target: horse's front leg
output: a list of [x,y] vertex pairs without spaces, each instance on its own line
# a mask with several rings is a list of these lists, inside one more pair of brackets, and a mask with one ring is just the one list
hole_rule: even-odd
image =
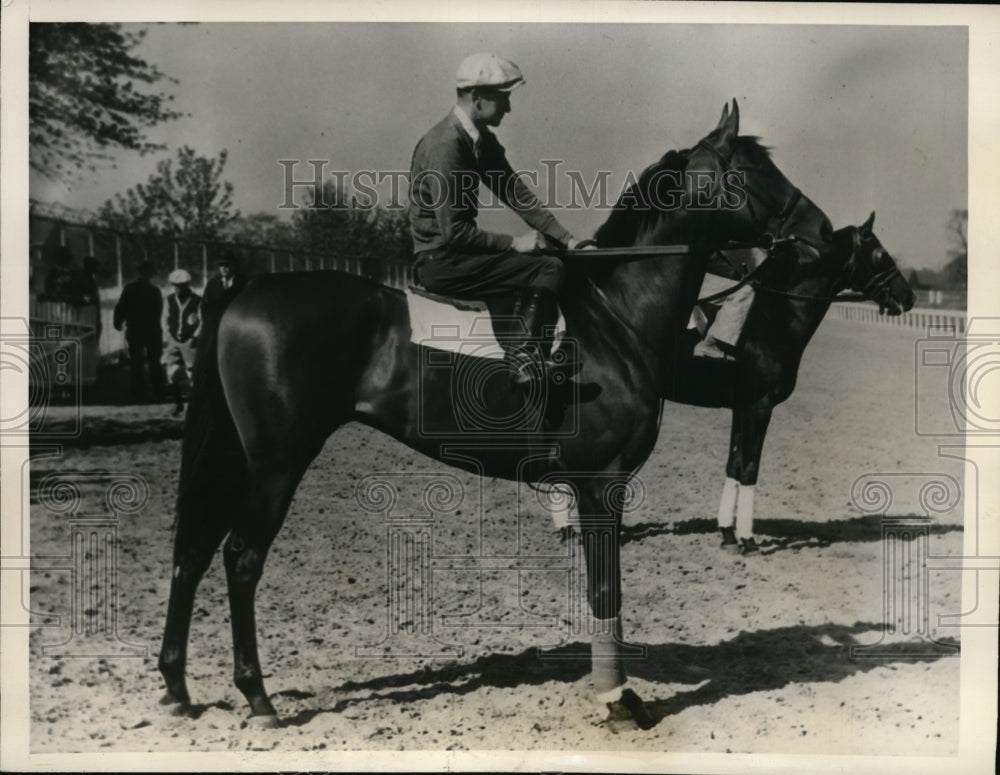
[[636,646],[624,643],[620,618],[621,600],[620,533],[623,500],[628,487],[626,479],[609,480],[602,477],[596,477],[577,488],[579,496],[580,536],[587,573],[587,594],[594,621],[591,643],[592,681],[599,700],[608,703],[612,717],[624,715],[631,717],[641,729],[651,728],[657,721],[637,695],[627,687],[626,654],[637,651]]
[[762,401],[752,405],[737,404],[733,410],[730,447],[726,471],[727,477],[724,486],[718,514],[718,523],[724,546],[738,547],[743,554],[759,551],[753,535],[754,497],[763,445],[773,408],[769,401]]

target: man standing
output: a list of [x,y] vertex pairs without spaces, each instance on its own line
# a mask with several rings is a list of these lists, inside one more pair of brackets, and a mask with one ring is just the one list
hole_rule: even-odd
[[190,289],[191,277],[185,269],[175,269],[167,278],[175,290],[167,298],[167,337],[164,358],[167,380],[171,388],[171,396],[175,403],[174,416],[178,416],[184,411],[184,394],[190,387],[197,343],[196,335],[201,323],[201,297]]
[[216,324],[230,302],[246,285],[246,279],[240,274],[236,273],[234,266],[235,262],[231,253],[225,252],[216,261],[217,273],[206,284],[202,306],[203,319],[210,330],[214,330]]
[[164,397],[164,376],[160,360],[162,345],[162,335],[161,320],[163,308],[162,292],[150,282],[155,270],[153,264],[147,260],[138,267],[139,278],[125,285],[114,311],[113,324],[116,330],[121,331],[124,323],[130,362],[132,396],[136,402],[142,402],[145,398],[143,364],[148,362],[149,374],[155,400],[162,401]]
[[[511,111],[510,92],[525,82],[517,65],[492,53],[469,55],[459,66],[457,74],[457,103],[448,115],[423,136],[415,149],[411,165],[409,219],[417,276],[428,290],[456,297],[473,298],[505,292],[520,295],[515,312],[524,318],[525,330],[512,336],[506,350],[515,383],[525,384],[557,369],[571,374],[580,364],[566,363],[557,366],[549,358],[552,342],[549,334],[558,318],[557,296],[566,272],[561,259],[536,254],[544,244],[543,235],[572,249],[579,244],[513,172],[503,147],[489,128],[499,126],[505,114]],[[514,210],[534,230],[517,237],[483,231],[477,227],[478,204],[477,191],[484,182],[499,199]]]

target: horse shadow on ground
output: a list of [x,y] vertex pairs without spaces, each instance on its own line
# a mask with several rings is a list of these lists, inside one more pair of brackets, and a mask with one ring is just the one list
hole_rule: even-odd
[[[689,684],[695,688],[662,698],[646,698],[645,706],[656,722],[694,706],[714,704],[727,697],[780,689],[790,684],[838,682],[853,675],[886,666],[895,671],[897,663],[930,662],[959,653],[958,642],[949,638],[937,642],[900,642],[881,645],[879,657],[851,657],[851,647],[859,644],[855,635],[882,631],[882,624],[858,622],[851,626],[841,625],[795,626],[752,632],[741,632],[730,640],[713,645],[695,646],[672,643],[646,646],[645,658],[629,660],[629,675],[658,684]],[[589,648],[576,643],[541,652],[534,647],[518,654],[493,654],[477,658],[469,664],[453,664],[340,684],[336,691],[364,694],[343,699],[328,708],[304,710],[285,719],[284,725],[301,726],[323,713],[340,713],[352,707],[378,701],[412,703],[445,695],[462,696],[487,687],[508,688],[552,682],[573,683],[590,674]]]
[[[790,519],[754,519],[754,532],[763,555],[787,549],[824,548],[840,542],[874,542],[883,540],[883,521],[886,517],[894,519],[927,519],[916,515],[867,515],[824,522],[812,522]],[[673,523],[645,522],[623,526],[620,535],[620,545],[665,535],[718,534],[718,525],[716,519],[696,518]],[[961,524],[937,524],[932,522],[925,527],[931,536],[963,531]]]

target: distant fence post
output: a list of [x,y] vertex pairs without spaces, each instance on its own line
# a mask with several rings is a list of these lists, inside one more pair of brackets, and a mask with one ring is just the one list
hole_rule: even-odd
[[117,285],[118,289],[122,288],[124,284],[123,279],[123,273],[122,252],[120,235],[116,234],[115,239],[116,268],[117,270]]
[[208,276],[208,266],[207,243],[201,243],[202,271],[202,287],[207,286]]

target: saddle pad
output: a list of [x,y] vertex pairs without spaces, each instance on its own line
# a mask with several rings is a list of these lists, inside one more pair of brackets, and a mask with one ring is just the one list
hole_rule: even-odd
[[[476,301],[456,300],[430,293],[410,286],[405,292],[408,306],[411,326],[410,341],[414,344],[471,356],[495,359],[504,359],[504,351],[495,338],[489,312],[484,302]],[[553,350],[558,347],[565,328],[565,321],[560,310]]]

